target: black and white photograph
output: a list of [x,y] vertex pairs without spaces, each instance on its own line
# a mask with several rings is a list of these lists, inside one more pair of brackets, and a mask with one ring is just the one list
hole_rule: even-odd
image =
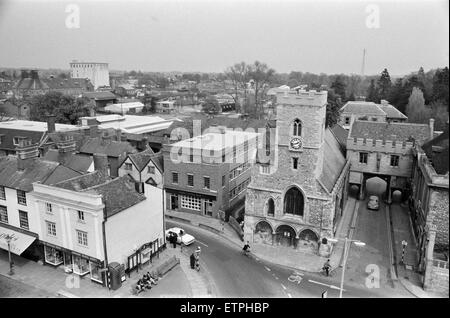
[[449,1],[441,0],[0,0],[0,298],[27,298],[116,298],[159,302],[175,314],[191,313],[213,316],[220,313],[275,313],[276,300],[288,307],[303,306],[302,299],[323,298],[449,298]]

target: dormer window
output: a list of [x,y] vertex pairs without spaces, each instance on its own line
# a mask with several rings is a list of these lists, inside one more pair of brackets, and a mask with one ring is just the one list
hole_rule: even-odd
[[302,130],[302,125],[300,120],[299,119],[295,119],[293,123],[293,136],[301,136]]

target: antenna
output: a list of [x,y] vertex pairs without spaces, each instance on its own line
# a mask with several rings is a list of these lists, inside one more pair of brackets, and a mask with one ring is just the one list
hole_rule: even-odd
[[366,50],[364,47],[363,52],[362,66],[361,71],[361,76],[364,76],[365,66],[365,60]]

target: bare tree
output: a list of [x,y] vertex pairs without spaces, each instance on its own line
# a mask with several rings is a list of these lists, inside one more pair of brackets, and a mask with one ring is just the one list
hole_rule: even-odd
[[269,83],[270,83],[275,73],[274,69],[268,67],[267,64],[259,62],[260,61],[256,61],[251,65],[249,67],[249,77],[253,80],[254,84],[255,109],[258,117],[262,117],[261,116],[263,112],[262,105],[260,97],[264,93],[265,89],[269,87]]
[[249,66],[245,62],[241,62],[227,68],[224,73],[227,78],[232,81],[233,88],[234,90],[234,94],[233,98],[236,106],[240,108],[239,96],[239,92],[242,90],[244,93],[244,99],[246,98],[245,93],[246,95],[246,85],[249,80]]

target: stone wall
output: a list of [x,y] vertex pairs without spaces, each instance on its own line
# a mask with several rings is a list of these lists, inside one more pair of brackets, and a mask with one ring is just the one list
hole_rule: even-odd
[[443,293],[449,296],[449,275],[448,262],[445,262],[447,264],[446,268],[442,265],[444,262],[438,262],[439,266],[433,265],[433,261],[430,261],[427,267],[427,273],[424,285],[424,290],[431,292]]
[[428,217],[428,222],[432,223],[432,228],[435,229],[436,233],[434,251],[448,251],[449,241],[449,198],[448,189],[433,188],[430,192],[429,208]]

